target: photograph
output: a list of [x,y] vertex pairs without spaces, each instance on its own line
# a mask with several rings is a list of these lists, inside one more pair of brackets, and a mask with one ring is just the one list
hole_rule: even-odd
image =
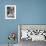
[[16,5],[5,5],[5,19],[16,19]]

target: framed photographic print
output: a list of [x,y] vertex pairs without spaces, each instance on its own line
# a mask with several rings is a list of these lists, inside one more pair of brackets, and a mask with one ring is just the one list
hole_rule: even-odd
[[16,5],[5,5],[5,19],[16,19]]

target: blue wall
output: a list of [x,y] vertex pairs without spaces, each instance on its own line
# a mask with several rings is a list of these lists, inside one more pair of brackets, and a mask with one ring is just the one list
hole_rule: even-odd
[[[8,43],[8,41],[7,37],[9,33],[10,32],[11,32],[15,31],[17,35],[18,30],[17,29],[17,24],[46,24],[46,0],[0,0],[0,43]],[[16,18],[17,16],[16,20],[6,20],[5,17],[5,5],[7,5],[8,4],[16,4]],[[17,44],[17,39],[16,42]]]

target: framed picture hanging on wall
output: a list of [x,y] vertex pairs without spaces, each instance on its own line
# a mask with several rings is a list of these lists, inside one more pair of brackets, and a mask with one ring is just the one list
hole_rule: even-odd
[[16,5],[5,5],[5,19],[16,19]]

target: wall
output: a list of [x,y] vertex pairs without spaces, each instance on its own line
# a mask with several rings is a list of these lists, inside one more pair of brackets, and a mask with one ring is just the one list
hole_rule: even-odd
[[[14,31],[15,31],[17,35],[18,30],[17,29],[17,24],[46,24],[46,0],[0,0],[0,44],[3,43],[5,44],[9,42],[8,41],[7,37],[9,33],[9,32]],[[8,4],[16,4],[16,18],[17,16],[16,20],[5,20],[5,5],[7,5]],[[17,39],[16,42],[17,44]]]

